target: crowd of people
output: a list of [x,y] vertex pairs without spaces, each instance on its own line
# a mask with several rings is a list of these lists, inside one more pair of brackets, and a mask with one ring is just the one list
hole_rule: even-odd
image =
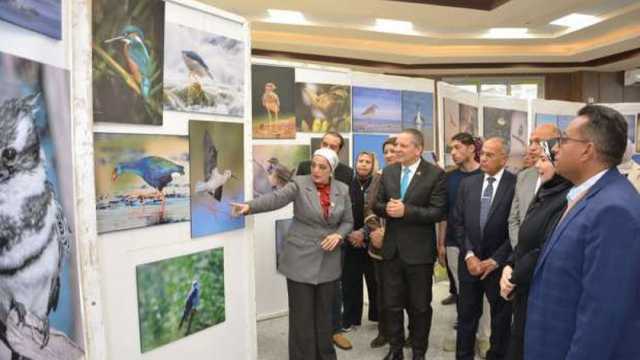
[[[378,334],[371,342],[372,347],[389,346],[385,360],[403,360],[403,346],[412,348],[412,359],[425,359],[432,319],[432,279],[436,261],[447,268],[451,294],[442,304],[455,304],[457,310],[455,359],[475,359],[477,339],[488,338],[487,359],[638,360],[640,351],[640,194],[616,168],[622,161],[627,142],[627,120],[615,110],[597,105],[586,105],[564,132],[549,124],[539,126],[531,133],[525,169],[514,175],[506,169],[510,145],[502,138],[479,139],[465,132],[454,135],[447,144],[456,169],[446,171],[422,158],[424,140],[421,131],[408,128],[383,143],[385,169],[379,169],[374,151],[363,151],[354,160],[355,170],[339,162],[337,153],[345,143],[340,133],[328,132],[310,161],[299,164],[297,174],[285,187],[243,204],[233,204],[235,214],[249,215],[276,209],[293,202],[294,216],[279,262],[279,271],[286,276],[289,302],[289,358],[293,360],[336,360],[335,346],[348,350],[352,346],[345,334],[362,324],[364,280],[369,298],[368,319],[378,323]],[[408,314],[408,336],[405,336],[404,313]]]

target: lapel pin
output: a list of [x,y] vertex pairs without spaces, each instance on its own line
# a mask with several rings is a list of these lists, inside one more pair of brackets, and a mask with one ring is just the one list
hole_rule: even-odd
[[417,173],[416,171],[416,175],[419,175],[417,176],[421,175],[421,173],[419,170]]

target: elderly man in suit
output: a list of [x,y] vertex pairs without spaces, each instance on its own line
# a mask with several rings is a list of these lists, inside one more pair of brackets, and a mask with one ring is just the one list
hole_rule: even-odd
[[[514,250],[518,242],[518,234],[520,225],[526,214],[530,204],[541,183],[540,177],[536,168],[532,166],[518,173],[514,196],[508,220],[509,226],[509,235],[512,247]],[[559,134],[557,127],[553,124],[542,124],[535,128],[530,137],[527,156],[534,165],[540,157],[542,152],[540,142],[556,138]]]
[[396,155],[398,162],[385,168],[380,181],[374,212],[386,221],[382,252],[383,260],[383,282],[386,286],[383,297],[384,308],[387,313],[387,322],[390,339],[390,350],[384,359],[389,360],[403,359],[403,309],[407,298],[412,343],[413,359],[424,359],[427,348],[432,315],[431,302],[431,292],[433,268],[436,257],[435,223],[443,220],[446,214],[446,193],[444,181],[444,171],[421,158],[424,142],[422,133],[415,129],[405,129],[396,138]]
[[577,116],[558,139],[556,147],[556,171],[575,185],[567,195],[568,202],[567,209],[542,250],[531,284],[525,332],[525,359],[603,360],[635,360],[640,358],[640,254],[640,197],[632,186],[616,168],[621,162],[627,141],[627,124],[625,118],[615,110],[603,106],[589,105],[579,111]]
[[474,356],[475,335],[482,312],[482,302],[485,294],[489,302],[491,315],[490,347],[486,359],[493,360],[503,359],[506,352],[510,328],[510,320],[511,310],[509,305],[499,294],[499,282],[501,271],[511,251],[511,246],[509,241],[507,220],[514,194],[516,176],[504,170],[508,156],[505,141],[499,138],[489,138],[482,146],[480,166],[483,173],[463,179],[459,187],[454,216],[455,235],[460,246],[459,274],[460,290],[458,305],[458,321],[456,351],[456,360],[473,360]]
[[[341,281],[338,281],[335,298],[333,302],[331,316],[333,328],[333,334],[332,339],[334,344],[338,347],[344,350],[349,350],[353,347],[350,341],[344,334],[342,320],[342,301],[343,295]],[[338,132],[331,131],[324,134],[321,141],[321,148],[327,148],[332,150],[338,154],[343,147],[345,143],[342,135]],[[352,168],[342,163],[338,163],[333,176],[337,180],[349,186],[354,178],[354,173]],[[311,172],[311,161],[307,160],[298,164],[297,175],[309,175]],[[357,236],[361,234],[357,232],[350,236]],[[363,238],[357,240],[365,240]]]

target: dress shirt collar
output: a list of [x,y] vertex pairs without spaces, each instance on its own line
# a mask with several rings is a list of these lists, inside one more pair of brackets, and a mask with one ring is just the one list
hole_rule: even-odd
[[416,162],[415,161],[412,165],[406,166],[402,165],[402,167],[401,172],[404,173],[404,169],[407,168],[411,169],[410,170],[410,174],[415,174],[415,173],[417,169],[420,164],[421,160],[419,157]]
[[570,202],[574,201],[577,197],[579,195],[587,191],[600,180],[609,169],[605,169],[590,178],[581,184],[577,186],[572,187],[567,196],[567,201]]
[[505,170],[505,168],[502,168],[499,172],[492,176],[486,173],[484,175],[484,182],[488,182],[488,178],[491,177],[492,177],[495,179],[494,186],[498,187],[497,186],[500,182]]

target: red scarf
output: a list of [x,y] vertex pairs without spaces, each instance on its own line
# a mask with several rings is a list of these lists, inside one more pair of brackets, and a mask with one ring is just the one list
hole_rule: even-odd
[[331,188],[330,184],[316,184],[316,187],[319,194],[319,198],[321,206],[323,211],[323,215],[326,220],[329,216],[330,205],[331,206],[330,196],[330,192]]

